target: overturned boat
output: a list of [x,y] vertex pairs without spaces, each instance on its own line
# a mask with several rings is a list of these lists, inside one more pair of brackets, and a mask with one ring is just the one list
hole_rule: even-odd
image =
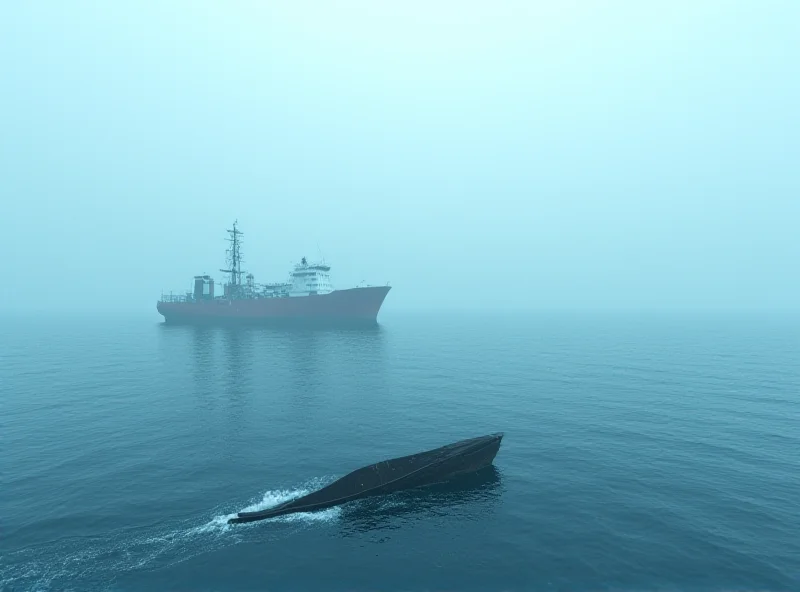
[[261,520],[292,513],[317,511],[360,499],[443,482],[457,476],[477,471],[492,464],[501,444],[503,432],[464,440],[425,452],[380,462],[358,469],[317,491],[264,510],[252,512],[241,512],[229,519],[227,523],[240,523]]

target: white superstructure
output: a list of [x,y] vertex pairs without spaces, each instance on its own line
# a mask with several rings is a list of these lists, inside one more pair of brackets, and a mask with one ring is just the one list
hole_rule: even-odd
[[291,280],[292,286],[289,295],[293,297],[300,296],[307,296],[317,294],[327,294],[333,291],[330,276],[330,266],[323,263],[308,263],[305,256],[300,263],[295,265],[294,270],[291,275]]

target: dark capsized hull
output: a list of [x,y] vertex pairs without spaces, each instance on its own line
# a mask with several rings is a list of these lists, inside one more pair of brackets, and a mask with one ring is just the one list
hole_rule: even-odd
[[372,464],[352,472],[318,491],[265,510],[254,512],[242,512],[229,520],[229,524],[261,520],[290,513],[315,511],[339,505],[362,498],[386,494],[445,481],[456,476],[477,471],[491,464],[499,449],[503,434],[499,433],[461,441],[429,451]]

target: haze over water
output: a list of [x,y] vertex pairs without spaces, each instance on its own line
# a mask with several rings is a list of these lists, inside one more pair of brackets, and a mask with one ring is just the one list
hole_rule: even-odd
[[0,226],[5,276],[21,287],[3,294],[4,309],[44,311],[143,310],[164,291],[189,289],[192,275],[224,269],[225,230],[237,217],[245,234],[245,266],[260,281],[281,281],[302,256],[327,258],[337,287],[392,282],[395,309],[797,309],[800,296],[799,116],[800,4],[794,0],[751,2],[696,1],[434,2],[218,2],[176,0],[172,2],[72,2],[6,3],[0,15],[0,64],[5,90],[0,95],[0,172],[3,209]]
[[[0,587],[4,590],[645,590],[696,592],[800,590],[800,172],[799,2],[458,2],[193,2],[9,3],[0,10],[0,239],[6,288],[0,296]],[[280,281],[301,257],[326,258],[336,288],[392,282],[377,328],[356,330],[198,329],[162,325],[154,304],[162,291],[186,291],[194,274],[222,275],[226,230],[237,217],[244,236],[245,267],[259,282]],[[492,473],[470,482],[248,525],[227,526],[227,517],[243,509],[264,508],[318,487],[361,465],[496,431],[506,434]]]

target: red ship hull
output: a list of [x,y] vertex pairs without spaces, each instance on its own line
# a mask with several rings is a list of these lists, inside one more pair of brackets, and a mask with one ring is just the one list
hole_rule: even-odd
[[386,296],[390,290],[390,286],[381,286],[336,290],[331,293],[296,297],[240,299],[230,299],[224,298],[183,302],[158,301],[157,306],[158,312],[163,315],[167,323],[198,324],[240,322],[301,321],[376,322],[378,313]]

